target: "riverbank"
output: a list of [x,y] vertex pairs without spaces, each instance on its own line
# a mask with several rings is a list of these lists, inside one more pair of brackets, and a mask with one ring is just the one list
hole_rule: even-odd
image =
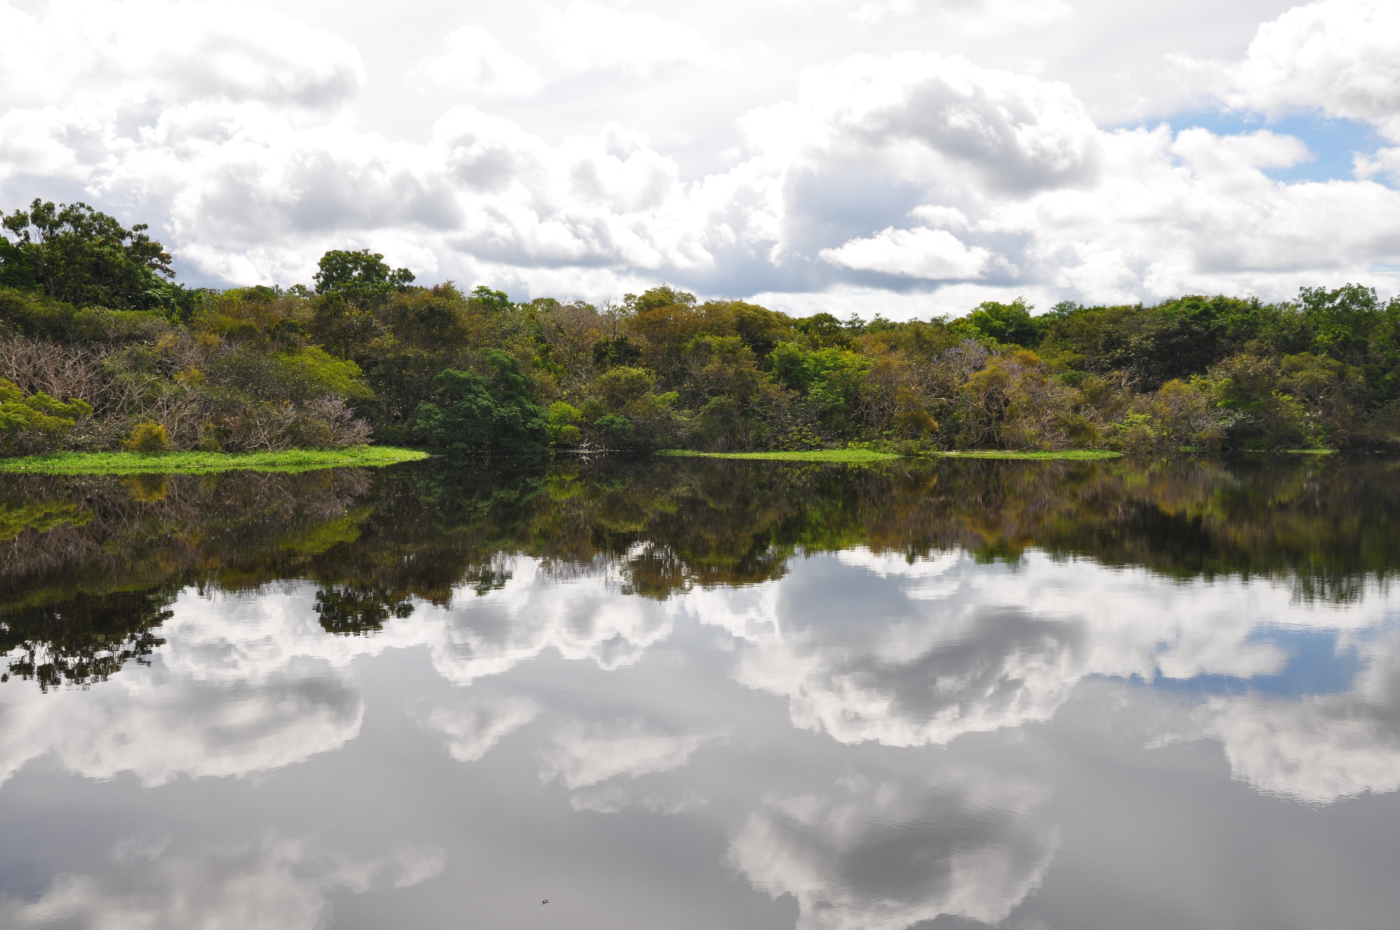
[[62,453],[53,455],[0,459],[0,472],[76,475],[85,474],[135,474],[146,473],[179,474],[205,473],[241,470],[290,473],[341,467],[379,467],[427,458],[427,452],[393,447],[360,446],[333,450],[293,450],[246,453],[186,452],[149,455],[128,452],[114,453]]
[[688,450],[663,450],[659,455],[674,457],[696,457],[747,460],[859,464],[889,461],[909,457],[935,457],[1004,460],[1068,461],[1086,461],[1118,458],[1122,453],[1103,450],[1021,451],[990,450],[978,451],[942,451],[923,453],[918,456],[902,456],[896,453],[880,452],[867,449],[834,449],[828,450],[746,452],[719,453]]
[[929,453],[929,457],[962,458],[1000,460],[1069,461],[1090,461],[1119,458],[1123,453],[1106,450],[1084,450],[1037,451],[982,450],[974,451],[945,451]]
[[775,451],[755,452],[708,452],[689,450],[662,450],[658,455],[672,457],[697,457],[742,460],[785,461],[795,462],[860,464],[895,460],[902,457],[896,454],[880,452],[864,449],[838,449],[830,450]]

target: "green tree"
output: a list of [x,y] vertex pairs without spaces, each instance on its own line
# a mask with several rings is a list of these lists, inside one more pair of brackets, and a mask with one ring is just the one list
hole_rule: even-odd
[[383,260],[383,254],[362,250],[332,250],[325,253],[318,263],[318,271],[313,277],[316,294],[339,293],[350,299],[359,299],[380,297],[407,288],[416,278],[407,268],[391,269]]
[[994,339],[999,343],[1016,345],[1031,348],[1038,346],[1048,328],[1048,321],[1032,316],[1029,307],[1021,297],[1009,304],[988,301],[981,304],[964,319],[963,324],[977,334]]
[[510,309],[513,305],[507,293],[492,289],[484,285],[479,285],[472,291],[471,299],[481,307],[493,313],[498,313]]
[[2,217],[4,234],[0,236],[0,284],[16,287],[39,287],[50,297],[69,303],[121,309],[152,309],[189,302],[184,291],[163,279],[174,278],[170,255],[145,233],[149,226],[139,223],[128,230],[116,219],[83,203],[56,204],[36,198],[28,208]]
[[531,401],[527,394],[527,382],[516,359],[501,350],[486,349],[482,358],[492,374],[489,378],[472,371],[444,370],[435,377],[433,399],[420,404],[414,416],[414,432],[430,446],[454,454],[480,454],[527,455],[540,453],[549,436],[545,411]]

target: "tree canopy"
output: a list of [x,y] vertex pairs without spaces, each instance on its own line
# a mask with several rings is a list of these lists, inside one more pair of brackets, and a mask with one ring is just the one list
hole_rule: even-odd
[[81,306],[91,305],[121,309],[151,309],[169,302],[167,279],[173,278],[172,259],[159,242],[148,237],[145,223],[126,229],[118,220],[83,203],[57,204],[35,199],[27,210],[17,210],[0,220],[6,235],[0,238],[0,284],[15,287],[39,287],[50,298]]

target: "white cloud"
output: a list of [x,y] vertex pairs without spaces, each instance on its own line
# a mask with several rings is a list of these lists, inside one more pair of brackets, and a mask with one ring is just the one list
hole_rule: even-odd
[[741,121],[753,145],[767,156],[795,160],[812,171],[836,170],[936,185],[948,170],[958,169],[996,190],[1021,192],[1087,180],[1095,174],[1100,134],[1068,86],[1002,70],[979,67],[961,57],[912,52],[883,57],[859,53],[832,67],[816,67],[803,72],[796,101],[750,111]]
[[685,765],[691,756],[711,736],[693,733],[675,735],[658,729],[641,718],[621,719],[609,724],[574,724],[563,727],[554,736],[551,747],[540,755],[542,781],[549,781],[559,777],[569,790],[591,786],[618,777],[634,778],[647,774],[670,771]]
[[1359,180],[1368,180],[1380,177],[1388,177],[1393,184],[1400,184],[1400,147],[1379,149],[1372,156],[1359,153],[1354,157],[1354,171]]
[[0,61],[0,101],[5,107],[77,103],[78,107],[120,106],[156,111],[164,104],[196,100],[249,101],[316,109],[339,106],[356,96],[365,79],[359,52],[339,37],[262,6],[218,2],[174,3],[163,0],[129,0],[121,3],[60,0],[46,6],[42,15],[31,15],[9,3],[0,6],[0,31],[7,36],[7,49]]
[[545,577],[537,560],[515,557],[502,569],[512,576],[503,587],[479,597],[464,596],[438,619],[433,610],[422,608],[423,617],[437,620],[433,632],[420,634],[429,642],[435,669],[451,682],[464,686],[481,677],[500,674],[551,649],[572,661],[590,660],[606,670],[634,664],[649,647],[668,638],[673,629],[674,607],[641,598],[618,599],[607,574],[601,571],[565,583]]
[[[1391,150],[1357,153],[1355,178],[1281,183],[1270,174],[1311,158],[1303,142],[1275,132],[1221,134],[1163,126],[1109,131],[1096,124],[1078,88],[1047,77],[1036,54],[965,56],[892,50],[914,21],[975,31],[990,23],[1062,22],[1096,15],[1081,3],[950,3],[921,6],[857,30],[844,15],[860,3],[809,10],[793,35],[725,31],[715,18],[573,1],[515,17],[488,17],[431,40],[444,54],[375,69],[430,91],[396,103],[418,129],[363,117],[367,104],[404,96],[369,80],[358,49],[336,34],[262,5],[62,0],[35,14],[0,1],[0,29],[10,40],[0,64],[0,196],[8,207],[35,196],[87,199],[129,221],[150,220],[185,272],[237,283],[306,281],[324,249],[370,246],[429,280],[504,285],[515,295],[607,298],[665,280],[706,295],[763,296],[791,311],[874,307],[894,316],[964,309],[982,299],[1147,301],[1190,291],[1290,297],[1298,286],[1360,281],[1394,291],[1400,234]],[[1273,114],[1315,109],[1396,131],[1394,4],[1329,1],[1293,10],[1262,26],[1245,56],[1213,67],[1227,79],[1231,105]],[[657,114],[635,110],[653,82],[671,89],[666,108],[712,127],[700,138],[641,133]],[[750,92],[755,63],[779,62],[790,77]],[[872,271],[891,278],[861,297]],[[845,32],[887,39],[855,42]]]
[[0,924],[15,929],[61,926],[85,930],[172,930],[195,927],[219,930],[246,927],[276,927],[285,930],[312,930],[325,926],[330,914],[330,895],[362,892],[378,887],[406,888],[440,874],[446,861],[441,850],[405,848],[380,859],[356,859],[330,854],[304,842],[271,836],[258,845],[217,851],[194,857],[163,856],[157,849],[150,855],[121,855],[107,872],[62,874],[35,900],[0,896]]
[[1373,122],[1392,139],[1400,142],[1400,7],[1389,0],[1324,0],[1291,9],[1274,20],[1261,25],[1243,61],[1227,69],[1227,100],[1234,106],[1280,115],[1299,110],[1317,110],[1332,116]]
[[776,897],[790,893],[799,907],[798,930],[899,930],[946,914],[997,925],[1037,887],[1055,852],[1054,832],[1036,824],[1030,814],[1039,798],[1033,789],[985,778],[926,786],[848,779],[827,795],[777,796],[750,816],[730,846],[728,860],[756,886]]
[[456,30],[443,39],[448,49],[444,54],[426,60],[408,75],[409,84],[424,89],[440,89],[491,96],[528,96],[539,90],[545,81],[536,69],[517,56],[505,50],[483,26],[469,25]]
[[826,261],[849,268],[933,280],[977,278],[982,274],[991,258],[991,253],[984,248],[967,246],[948,231],[923,228],[895,229],[890,227],[868,238],[850,240],[838,248],[821,250],[819,254]]
[[1175,133],[1160,127],[1104,134],[1105,173],[1093,188],[1045,191],[1025,201],[998,203],[980,223],[981,230],[1025,236],[1025,251],[1017,260],[1036,277],[1101,301],[1157,299],[1192,291],[1206,293],[1255,293],[1268,298],[1286,298],[1308,283],[1346,278],[1385,283],[1367,269],[1400,250],[1400,192],[1369,181],[1279,183],[1263,173],[1265,168],[1291,164],[1307,156],[1298,140],[1265,132],[1223,137],[1199,128]]
[[503,738],[533,720],[539,712],[539,706],[528,698],[505,698],[498,700],[482,700],[460,703],[454,706],[434,708],[425,715],[422,721],[423,726],[446,737],[446,744],[449,754],[458,761],[469,762],[481,759]]
[[[1280,672],[1287,653],[1257,635],[1262,627],[1366,629],[1376,626],[1388,611],[1388,600],[1379,594],[1344,614],[1323,606],[1294,603],[1290,587],[1235,579],[1179,583],[1144,571],[1106,568],[1089,562],[1057,563],[1040,554],[1029,554],[1016,570],[988,570],[960,552],[917,563],[855,550],[804,562],[790,577],[821,572],[825,616],[841,616],[840,598],[879,620],[857,627],[810,616],[776,584],[752,589],[692,591],[685,596],[685,610],[697,620],[725,628],[740,641],[736,678],[746,685],[786,696],[793,724],[851,744],[871,740],[894,746],[945,744],[962,735],[1050,720],[1086,676],[1190,679],[1204,674],[1248,678]],[[877,593],[885,603],[869,603]]]
[[1348,692],[1284,698],[1255,695],[1213,699],[1201,712],[1204,734],[1221,740],[1234,776],[1263,792],[1321,804],[1368,792],[1383,793],[1400,789],[1400,674],[1400,638],[1391,633],[1359,646],[1365,666]]
[[561,9],[553,4],[545,8],[540,32],[542,40],[561,66],[575,71],[600,70],[618,70],[628,74],[646,76],[659,67],[681,63],[696,65],[715,65],[721,63],[694,26],[639,11],[628,12],[584,0],[571,0]]
[[51,753],[66,770],[99,780],[130,771],[146,785],[162,784],[176,777],[230,777],[277,769],[338,748],[358,735],[365,708],[357,684],[344,668],[355,653],[383,648],[385,640],[327,636],[316,622],[309,589],[297,595],[205,600],[188,593],[177,600],[159,632],[166,641],[149,666],[130,664],[100,688],[42,693],[31,687],[0,688],[0,783],[30,760]]

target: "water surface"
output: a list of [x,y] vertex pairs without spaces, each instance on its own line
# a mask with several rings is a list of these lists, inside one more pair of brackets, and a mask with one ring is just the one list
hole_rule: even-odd
[[371,471],[118,478],[0,478],[0,927],[673,928],[1182,928],[1391,927],[1400,898],[1393,875],[1400,848],[1400,499],[1397,467],[1384,461],[1093,463],[947,461],[859,467],[677,460],[491,469],[431,462]]

